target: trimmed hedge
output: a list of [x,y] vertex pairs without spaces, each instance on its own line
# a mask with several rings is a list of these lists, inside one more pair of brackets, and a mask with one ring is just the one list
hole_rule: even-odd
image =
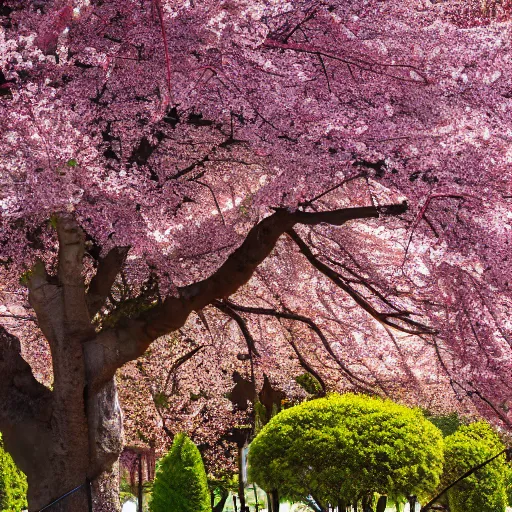
[[205,469],[199,450],[193,442],[184,434],[177,434],[170,450],[159,462],[157,471],[152,490],[152,495],[149,506],[150,512],[211,512],[210,497]]
[[11,456],[4,450],[2,438],[0,433],[0,512],[20,512],[27,507],[27,501],[26,496],[28,487],[26,477],[16,466]]
[[[504,459],[500,457],[468,477],[458,484],[447,493],[448,501],[451,512],[505,512],[507,504],[507,494],[506,483],[511,470],[504,462]],[[448,484],[456,479],[468,470],[503,450],[504,446],[495,431],[486,422],[477,422],[466,426],[462,426],[453,434],[445,438],[445,469],[442,479],[443,484]]]
[[396,404],[392,401],[351,394],[340,395],[334,394],[325,398],[309,401],[281,412],[266,425],[251,444],[249,454],[250,477],[266,491],[278,491],[281,497],[297,501],[306,499],[310,495],[322,503],[336,503],[340,500],[347,503],[373,492],[395,496],[417,495],[421,498],[432,492],[438,486],[443,464],[443,440],[440,431],[422,415],[421,411]]

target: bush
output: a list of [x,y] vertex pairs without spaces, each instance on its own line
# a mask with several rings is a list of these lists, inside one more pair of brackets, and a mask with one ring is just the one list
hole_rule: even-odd
[[211,512],[210,497],[205,469],[200,453],[194,443],[184,434],[178,434],[175,438],[169,453],[159,461],[153,487],[151,500],[149,506],[150,512]]
[[[500,457],[482,468],[459,483],[447,493],[447,497],[451,512],[505,512],[507,503],[506,483],[511,470],[504,462],[504,457]],[[442,479],[442,486],[446,486],[473,467],[483,462],[503,450],[504,446],[498,436],[486,422],[477,422],[466,426],[462,426],[453,434],[445,438],[445,454],[446,460],[445,469]]]
[[322,390],[321,385],[317,378],[310,373],[306,372],[294,378],[296,383],[302,387],[307,393],[314,396],[319,394]]
[[420,411],[401,406],[390,401],[358,395],[348,394],[342,396],[334,395],[304,403],[281,412],[266,425],[251,444],[249,452],[250,477],[268,492],[277,490],[282,497],[297,501],[312,496],[319,503],[352,502],[374,492],[396,496],[415,494],[421,497],[432,491],[438,485],[443,463],[443,442],[441,434],[436,427],[425,419]]
[[26,495],[28,486],[25,475],[18,469],[10,455],[4,450],[1,435],[0,436],[0,512],[19,512],[27,507]]

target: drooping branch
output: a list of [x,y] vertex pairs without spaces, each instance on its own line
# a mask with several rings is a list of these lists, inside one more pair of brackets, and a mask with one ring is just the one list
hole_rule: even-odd
[[123,319],[115,328],[106,330],[88,343],[86,348],[89,357],[88,380],[93,386],[100,386],[114,375],[117,368],[143,354],[151,342],[161,336],[179,329],[185,322],[191,312],[199,310],[210,304],[217,299],[228,297],[249,281],[254,272],[272,251],[280,236],[291,229],[295,224],[316,225],[323,223],[340,226],[351,220],[359,219],[376,218],[382,215],[398,215],[408,210],[405,202],[400,204],[347,208],[323,212],[308,212],[280,209],[254,226],[249,232],[243,242],[209,278],[178,289],[179,297],[169,296],[162,303],[132,319]]
[[[333,282],[337,286],[348,294],[359,306],[380,323],[408,334],[433,334],[433,330],[429,327],[408,317],[409,312],[399,313],[384,313],[377,310],[338,273],[318,259],[307,245],[292,228],[286,232],[297,245],[300,251],[312,265],[314,267]],[[398,323],[392,319],[397,319],[401,321],[401,324]]]
[[197,353],[204,348],[204,345],[199,345],[177,359],[171,366],[168,371],[168,373],[163,389],[164,392],[166,392],[171,379],[176,373],[179,368],[193,357]]
[[321,387],[321,391],[317,396],[325,396],[327,389],[325,382],[322,377],[308,362],[304,356],[299,350],[293,338],[293,336],[290,332],[290,337],[288,341],[290,345],[294,351],[297,357],[298,361],[300,365],[303,369],[314,377],[319,383]]
[[100,310],[103,306],[111,290],[117,276],[124,264],[129,248],[127,247],[115,247],[103,258],[99,258],[96,274],[91,280],[88,289],[86,297],[87,304],[90,317],[93,318]]
[[258,352],[255,345],[255,341],[247,326],[246,320],[233,310],[228,303],[218,300],[217,300],[212,303],[216,308],[225,313],[237,323],[246,341],[247,346],[249,354],[252,360],[252,354],[259,356]]
[[270,316],[280,319],[285,319],[298,321],[307,325],[318,337],[326,350],[339,367],[348,380],[354,385],[363,391],[371,392],[366,382],[351,371],[341,360],[333,350],[324,334],[315,322],[306,316],[286,311],[278,311],[272,308],[265,308],[251,307],[239,305],[225,299],[224,302],[233,310],[254,314]]
[[[263,44],[266,48],[284,50],[324,57],[345,64],[350,67],[352,66],[364,71],[374,74],[385,76],[401,81],[425,85],[428,84],[427,78],[419,69],[412,65],[377,62],[369,60],[364,60],[357,57],[344,57],[317,47],[311,45],[299,43],[286,43],[267,38]],[[412,78],[408,72],[414,71],[415,75]],[[390,72],[392,71],[402,72],[402,75]]]
[[[194,348],[177,359],[170,367],[167,373],[166,379],[162,389],[161,393],[167,396],[167,390],[172,378],[174,382],[173,389],[176,382],[176,375],[179,368],[192,358],[197,353],[204,348],[204,344]],[[167,425],[166,418],[156,393],[151,392],[156,411],[162,422],[162,428],[171,441],[173,441],[175,434]],[[176,391],[172,390],[171,395]]]

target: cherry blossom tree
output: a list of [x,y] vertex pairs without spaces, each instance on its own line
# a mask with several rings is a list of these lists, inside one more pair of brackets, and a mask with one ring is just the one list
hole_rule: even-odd
[[[245,339],[262,358],[278,350],[271,340],[277,324],[289,330],[301,329],[309,335],[280,346],[303,366],[322,369],[312,361],[324,357],[355,388],[384,388],[404,374],[417,382],[434,378],[420,364],[438,359],[434,367],[459,395],[473,399],[484,415],[509,427],[511,352],[509,243],[511,236],[510,115],[511,99],[509,2],[358,1],[230,2],[159,0],[5,0],[0,7],[0,171],[2,319],[0,350],[0,426],[7,449],[29,480],[29,510],[36,510],[68,491],[79,488],[53,510],[87,510],[89,481],[97,500],[101,482],[122,449],[121,420],[113,378],[118,368],[142,355],[155,339],[183,328],[191,314],[212,307],[237,323]],[[51,388],[41,383],[51,376]]]

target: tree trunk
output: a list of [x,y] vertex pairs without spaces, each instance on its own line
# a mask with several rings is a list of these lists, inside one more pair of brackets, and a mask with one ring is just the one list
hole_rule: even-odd
[[362,502],[362,506],[363,512],[373,512],[372,509],[372,496],[370,495],[366,495],[368,496],[364,496]]
[[272,508],[272,512],[279,512],[280,505],[279,502],[279,495],[277,490],[275,490],[271,492]]
[[143,512],[143,486],[142,463],[142,456],[139,452],[138,457],[138,481],[137,508],[138,512]]
[[110,471],[106,471],[100,475],[97,479],[92,482],[93,512],[101,511],[116,512],[121,512],[121,506],[119,496],[120,470],[118,461],[116,461]]
[[272,501],[271,494],[267,492],[266,495],[267,506],[268,512],[274,512],[272,506]]
[[212,512],[223,512],[225,504],[229,496],[229,492],[225,489],[221,489],[221,497],[219,502],[215,505],[214,506],[214,502],[213,491],[212,494]]
[[88,478],[92,481],[90,489],[95,510],[114,512],[120,511],[118,476],[112,468],[120,453],[122,446],[122,420],[114,380],[93,396],[86,400],[87,408],[83,406],[84,401],[81,397],[77,398],[82,405],[81,410],[74,405],[67,406],[66,401],[53,399],[50,404],[54,407],[43,414],[41,420],[47,415],[46,421],[35,421],[15,430],[4,429],[3,433],[6,450],[10,452],[19,468],[27,475],[29,512],[36,511],[70,492],[76,490],[50,507],[49,512],[90,512],[88,495],[89,489]]
[[377,512],[385,512],[387,505],[387,496],[380,496],[378,501],[377,504]]
[[245,506],[246,508],[245,499],[245,488],[243,478],[243,446],[239,446],[238,449],[238,489],[240,505],[240,511],[245,512]]

